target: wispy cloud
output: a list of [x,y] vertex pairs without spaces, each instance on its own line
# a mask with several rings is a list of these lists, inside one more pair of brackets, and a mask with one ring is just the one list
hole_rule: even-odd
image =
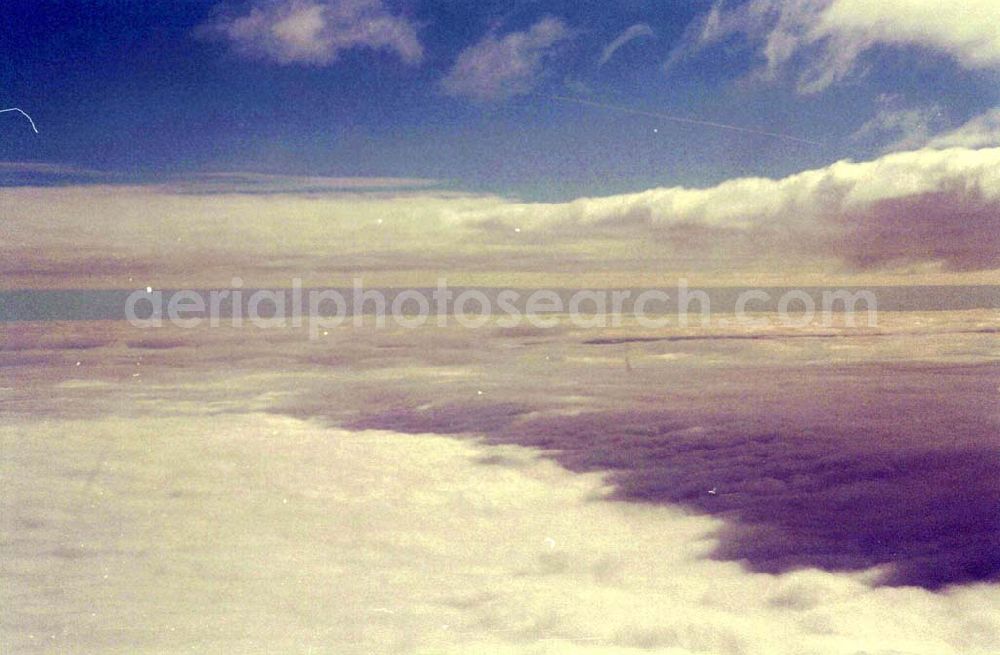
[[956,128],[948,129],[947,119],[938,105],[909,108],[895,108],[893,99],[886,100],[884,96],[879,101],[880,106],[875,116],[864,124],[852,137],[856,141],[891,142],[882,149],[886,152],[922,148],[990,148],[1000,146],[1000,108],[994,108],[975,116]]
[[110,173],[70,165],[42,162],[22,162],[18,161],[8,162],[0,161],[0,173],[16,173],[55,176],[85,176],[89,177],[110,176]]
[[217,18],[200,29],[198,33],[209,38],[220,38],[229,42],[234,51],[245,57],[272,61],[281,64],[305,64],[322,65],[332,63],[345,51],[357,48],[365,48],[395,52],[405,63],[416,64],[423,58],[423,48],[418,38],[416,25],[408,18],[390,13],[381,0],[257,0],[247,13],[234,13],[227,7],[222,7]]
[[654,36],[654,32],[649,25],[643,23],[639,23],[631,26],[624,31],[604,48],[598,62],[598,66],[602,66],[622,47],[633,40],[644,37],[650,37]]
[[229,193],[252,194],[307,193],[358,192],[416,189],[422,189],[439,185],[440,181],[421,178],[371,177],[340,177],[280,175],[235,171],[206,173],[185,178],[162,185],[162,189],[179,193],[224,194]]
[[468,97],[478,101],[500,100],[529,92],[536,86],[543,71],[543,64],[551,55],[556,46],[570,38],[571,32],[561,20],[551,17],[544,17],[524,32],[512,32],[500,37],[493,33],[486,35],[481,41],[461,52],[451,70],[442,81],[442,86],[448,95]]
[[51,186],[75,184],[92,184],[102,181],[107,182],[120,180],[122,176],[111,173],[72,165],[44,162],[18,161],[0,161],[0,189],[7,187],[30,186]]
[[878,98],[878,108],[876,114],[862,125],[852,136],[852,140],[862,143],[872,143],[879,146],[884,152],[913,149],[925,145],[933,134],[941,130],[947,120],[941,107],[937,105],[918,107],[901,107],[899,96],[884,94]]
[[974,117],[956,129],[940,134],[930,139],[927,145],[934,148],[953,147],[978,148],[1000,146],[1000,106]]
[[1000,6],[993,0],[968,0],[950,5],[945,11],[937,0],[886,0],[882,2],[868,2],[864,0],[752,0],[729,10],[721,2],[692,25],[667,62],[668,68],[699,51],[738,35],[743,37],[756,48],[764,63],[755,73],[762,79],[773,80],[791,68],[796,69],[798,90],[803,93],[819,92],[850,75],[863,55],[876,46],[915,46],[946,54],[968,69],[1000,69]]

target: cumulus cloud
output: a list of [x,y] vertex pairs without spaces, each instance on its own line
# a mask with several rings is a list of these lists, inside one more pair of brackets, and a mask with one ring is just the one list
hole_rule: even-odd
[[689,252],[695,257],[724,256],[731,266],[781,253],[783,258],[833,256],[848,265],[869,268],[917,262],[936,262],[954,270],[991,269],[1000,266],[1000,149],[966,150],[926,150],[891,154],[869,162],[844,161],[781,179],[738,178],[707,189],[667,188],[604,198],[586,198],[563,204],[497,206],[481,216],[492,225],[526,225],[556,242],[589,234],[617,235],[645,239],[677,257]]
[[461,52],[447,75],[442,81],[442,87],[449,95],[466,97],[479,101],[500,100],[527,93],[534,89],[543,73],[543,65],[551,56],[555,47],[570,38],[571,32],[561,20],[553,17],[544,17],[524,32],[512,32],[500,37],[493,33],[488,34],[479,42]]
[[305,64],[322,65],[334,62],[346,49],[365,48],[394,52],[407,64],[416,64],[422,59],[423,51],[414,23],[407,18],[390,13],[380,0],[257,0],[247,13],[236,14],[224,7],[215,20],[201,28],[200,34],[227,40],[236,52],[245,57],[268,60],[283,64]]
[[643,23],[639,23],[630,26],[604,48],[598,62],[599,67],[603,65],[610,60],[617,50],[633,40],[644,37],[653,37],[654,33],[651,27]]
[[874,3],[863,0],[753,0],[730,10],[720,3],[692,26],[668,60],[668,67],[687,56],[739,34],[756,46],[765,64],[756,72],[761,78],[772,80],[794,65],[798,70],[798,90],[804,93],[815,93],[848,76],[863,55],[876,46],[919,47],[948,55],[966,69],[1000,69],[1000,6],[992,0],[970,0],[949,6],[945,12],[936,0],[895,0]]

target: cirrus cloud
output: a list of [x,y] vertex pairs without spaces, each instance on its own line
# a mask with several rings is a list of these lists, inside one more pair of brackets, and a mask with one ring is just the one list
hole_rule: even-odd
[[974,116],[958,127],[947,129],[947,121],[942,108],[938,105],[904,108],[896,107],[898,97],[885,95],[879,98],[879,107],[875,115],[852,135],[852,139],[863,143],[890,140],[890,144],[884,147],[884,151],[909,150],[922,147],[939,149],[946,148],[965,148],[974,149],[1000,146],[1000,108],[993,108]]
[[610,60],[617,50],[633,40],[645,37],[652,37],[655,33],[649,25],[641,23],[630,26],[604,48],[598,62],[598,66],[602,66]]
[[877,99],[878,109],[875,115],[861,126],[852,136],[852,140],[863,143],[872,142],[880,145],[886,141],[890,141],[889,145],[883,146],[884,151],[909,150],[926,144],[933,132],[944,123],[945,119],[942,108],[937,105],[921,107],[899,107],[900,97],[889,94],[884,94]]
[[934,136],[928,143],[928,147],[943,148],[952,147],[979,148],[1000,145],[1000,106],[972,118],[964,124],[953,130]]
[[1000,69],[1000,6],[993,0],[969,0],[951,5],[946,12],[936,0],[888,0],[881,2],[868,2],[864,0],[753,0],[730,10],[720,2],[705,16],[695,22],[667,61],[668,68],[687,56],[738,35],[742,36],[757,48],[765,63],[755,74],[762,79],[773,80],[793,66],[798,68],[797,89],[806,94],[820,91],[852,74],[862,56],[876,46],[919,47],[951,56],[965,69]]

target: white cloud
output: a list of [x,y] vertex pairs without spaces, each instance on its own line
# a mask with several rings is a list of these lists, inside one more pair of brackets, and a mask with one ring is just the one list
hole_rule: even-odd
[[[147,271],[158,285],[194,280],[209,286],[234,274],[274,283],[295,275],[374,274],[397,271],[526,273],[542,281],[555,274],[617,271],[625,275],[656,271],[673,274],[697,273],[710,279],[768,273],[793,281],[803,275],[827,275],[868,271],[928,273],[1000,270],[1000,149],[927,149],[890,154],[868,162],[843,161],[779,179],[739,178],[708,188],[666,187],[635,193],[561,203],[527,203],[486,196],[463,196],[424,189],[389,189],[394,180],[278,179],[223,179],[209,182],[208,193],[192,193],[189,187],[83,186],[9,188],[3,192],[7,239],[0,248],[4,284],[15,286],[53,285],[63,287],[122,284],[131,269]],[[246,194],[263,185],[268,194]]]
[[968,148],[978,148],[996,146],[1000,146],[1000,108],[994,108],[971,119],[956,129],[940,134],[929,140],[927,146],[937,148],[959,147]]
[[826,7],[819,16],[819,22],[809,33],[810,41],[828,37],[848,43],[859,53],[875,44],[912,45],[927,47],[951,55],[965,68],[1000,68],[1000,5],[994,0],[965,0],[949,4],[945,10],[936,0],[891,0],[874,3],[866,0],[835,0]]
[[501,231],[517,224],[557,243],[579,241],[583,236],[633,240],[633,253],[643,252],[643,245],[660,250],[659,259],[689,266],[739,267],[776,258],[776,266],[794,267],[796,262],[838,260],[847,266],[864,269],[933,261],[955,270],[1000,269],[1000,148],[976,150],[922,150],[891,154],[869,162],[843,161],[780,179],[738,178],[707,189],[661,188],[639,193],[545,205],[509,204],[490,208],[480,219]]
[[599,66],[604,65],[614,54],[619,49],[631,41],[638,38],[655,36],[653,31],[647,24],[639,23],[631,26],[624,31],[604,48],[598,62]]
[[235,51],[246,57],[269,60],[282,64],[328,64],[336,60],[343,51],[358,48],[394,51],[405,63],[416,64],[423,58],[423,48],[417,36],[416,26],[407,18],[391,14],[380,0],[258,0],[247,13],[236,15],[224,11],[218,19],[202,28],[202,34],[227,39]]
[[451,70],[442,81],[443,88],[450,95],[468,97],[478,101],[499,100],[530,92],[537,84],[546,60],[552,54],[553,48],[570,37],[570,31],[560,19],[546,16],[524,32],[512,32],[500,37],[492,33],[488,34],[479,42],[461,52]]
[[875,116],[864,124],[851,136],[854,141],[882,144],[889,142],[883,148],[885,152],[923,148],[941,149],[946,148],[961,148],[976,149],[1000,146],[1000,108],[994,108],[973,117],[957,128],[945,129],[946,121],[941,107],[937,105],[899,109],[895,97],[883,96],[879,101],[879,108]]
[[763,79],[773,79],[793,65],[798,67],[798,89],[804,93],[818,92],[843,79],[856,69],[859,58],[875,46],[915,46],[946,54],[968,69],[1000,69],[1000,5],[994,0],[966,0],[943,7],[937,0],[889,0],[878,2],[863,0],[753,0],[730,11],[719,5],[689,29],[682,42],[668,60],[668,68],[684,57],[739,33],[758,47],[766,64],[756,72]]
[[[245,409],[267,403],[277,390],[303,378],[254,370],[242,377],[201,368],[209,378],[199,383],[126,385],[54,390],[77,403],[129,399],[143,410],[136,417],[20,418],[0,425],[5,451],[5,495],[12,514],[41,525],[9,540],[4,564],[15,572],[9,590],[32,603],[13,603],[6,618],[5,639],[26,651],[52,631],[56,648],[105,652],[132,651],[406,653],[742,653],[746,655],[840,654],[860,652],[975,655],[998,652],[997,585],[972,585],[937,594],[914,588],[872,588],[863,575],[804,570],[778,575],[748,573],[737,563],[708,560],[721,521],[669,508],[602,501],[607,489],[599,474],[571,474],[523,447],[481,445],[437,436],[325,429],[316,423]],[[200,343],[198,352],[231,359],[232,341],[215,336]],[[90,493],[81,501],[80,469],[101,462]],[[51,593],[56,570],[61,593]]]
[[941,107],[937,105],[923,107],[903,108],[899,106],[900,99],[896,96],[884,95],[878,99],[878,109],[874,117],[865,122],[852,136],[853,140],[860,142],[870,142],[880,146],[885,151],[909,150],[925,145],[933,133],[938,132],[946,120]]

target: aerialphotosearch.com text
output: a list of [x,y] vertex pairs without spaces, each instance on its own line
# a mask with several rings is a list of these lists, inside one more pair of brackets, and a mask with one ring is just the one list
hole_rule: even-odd
[[[318,337],[322,332],[348,323],[355,326],[417,328],[429,325],[445,327],[453,323],[473,330],[487,325],[504,328],[526,325],[547,329],[567,322],[578,328],[618,327],[632,320],[642,328],[655,328],[670,325],[691,326],[735,323],[749,327],[778,324],[783,328],[838,324],[876,326],[877,322],[877,299],[873,291],[862,289],[691,288],[686,279],[680,279],[673,289],[527,289],[449,286],[443,277],[431,288],[366,288],[358,277],[349,288],[304,288],[297,277],[288,289],[246,289],[241,278],[235,277],[228,289],[196,290],[138,289],[127,296],[124,316],[134,327],[149,328],[167,324],[184,328],[251,325],[259,328],[308,327],[310,337]],[[857,322],[855,314],[863,314],[863,320]]]

